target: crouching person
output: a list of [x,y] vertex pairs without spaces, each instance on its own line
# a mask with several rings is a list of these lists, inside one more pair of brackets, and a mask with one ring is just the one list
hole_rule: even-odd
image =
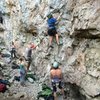
[[19,60],[20,60],[19,64],[20,68],[20,84],[23,86],[25,86],[25,82],[26,72],[25,66],[25,62],[24,58],[20,58]]
[[3,93],[7,91],[5,90],[8,90],[7,86],[10,86],[10,82],[7,80],[5,80],[3,75],[0,71],[0,94],[2,92]]

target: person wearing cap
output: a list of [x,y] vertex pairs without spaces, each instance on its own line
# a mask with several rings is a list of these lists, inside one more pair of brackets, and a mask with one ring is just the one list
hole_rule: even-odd
[[53,92],[55,100],[57,100],[56,91],[57,93],[57,87],[58,85],[59,89],[61,89],[62,94],[64,95],[64,90],[62,84],[62,80],[63,76],[62,75],[62,71],[59,67],[59,63],[58,62],[54,62],[52,67],[50,71],[51,82],[52,84]]
[[55,25],[56,27],[57,20],[58,19],[54,18],[52,14],[50,14],[48,15],[47,16],[48,20],[47,18],[48,30],[48,35],[50,36],[49,41],[50,41],[49,46],[52,47],[52,43],[54,35],[56,37],[56,41],[59,46],[59,39],[56,29]]
[[30,43],[27,49],[25,54],[27,55],[25,56],[27,63],[28,61],[27,66],[27,72],[29,70],[31,63],[32,59],[31,55],[32,57],[32,50],[36,48],[36,46],[32,43]]

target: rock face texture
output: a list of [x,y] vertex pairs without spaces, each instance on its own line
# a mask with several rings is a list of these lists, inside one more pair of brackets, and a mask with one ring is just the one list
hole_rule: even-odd
[[72,34],[77,33],[82,33],[81,35],[82,37],[91,38],[99,38],[100,36],[100,25],[98,24],[100,21],[100,12],[99,14],[100,10],[100,1],[98,0],[93,1],[91,0],[86,1],[88,0],[79,0],[78,3],[77,2],[73,12],[73,17],[72,22],[73,20],[73,25],[72,30],[73,28]]
[[[9,51],[10,47],[11,41],[15,41],[16,45],[17,45],[18,53],[22,55],[24,54],[26,46],[31,41],[37,45],[38,45],[34,51],[33,49],[33,59],[31,69],[38,76],[40,80],[38,81],[48,83],[49,77],[49,71],[52,64],[55,60],[58,61],[63,71],[64,75],[64,79],[65,83],[70,82],[71,84],[75,84],[80,87],[79,89],[80,93],[81,93],[86,96],[86,100],[100,100],[100,0],[0,0],[0,15],[3,19],[3,23],[0,23],[0,50],[4,51],[5,49]],[[45,36],[45,35],[47,31],[47,20],[46,16],[51,12],[56,19],[60,15],[57,27],[57,31],[59,35],[60,41],[63,44],[58,47],[54,38],[53,45],[54,48],[50,49],[48,49],[49,41],[49,36]]]

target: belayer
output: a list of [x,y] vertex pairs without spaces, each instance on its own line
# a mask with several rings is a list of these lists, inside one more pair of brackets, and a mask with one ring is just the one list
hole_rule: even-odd
[[28,48],[26,48],[25,54],[25,58],[27,62],[27,72],[29,70],[32,60],[32,50],[36,48],[36,45],[32,44],[34,43],[29,43]]
[[52,67],[50,71],[51,82],[53,90],[53,94],[55,99],[53,100],[57,100],[57,93],[56,95],[57,91],[57,87],[60,89],[64,97],[64,92],[62,80],[63,78],[62,71],[59,67],[59,63],[58,62],[54,62]]

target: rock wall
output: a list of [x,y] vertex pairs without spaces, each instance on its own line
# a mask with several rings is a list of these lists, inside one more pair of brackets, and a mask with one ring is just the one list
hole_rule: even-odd
[[87,0],[89,1],[85,0],[79,0],[76,4],[75,9],[74,7],[72,22],[73,22],[72,29],[73,31],[70,33],[73,34],[80,36],[80,35],[77,34],[80,33],[81,33],[81,37],[90,38],[99,38],[100,34],[100,24],[99,26],[100,18],[100,1],[98,0],[92,1],[94,0]]
[[[1,23],[0,30],[2,29],[2,31],[0,31],[0,37],[4,37],[6,47],[9,48],[10,44],[12,40],[16,42],[18,51],[22,55],[24,51],[27,44],[31,41],[36,44],[38,45],[36,49],[36,50],[33,51],[33,61],[31,69],[39,76],[40,80],[40,82],[48,82],[49,78],[49,72],[51,65],[53,62],[55,60],[59,62],[63,71],[64,75],[64,80],[65,82],[69,82],[73,84],[75,84],[80,87],[80,92],[87,97],[87,100],[98,100],[100,99],[99,94],[100,96],[100,83],[99,85],[100,79],[100,69],[99,71],[100,63],[100,46],[99,48],[100,42],[100,0],[16,0],[1,0],[0,3],[0,10],[2,13],[3,19],[4,21],[3,26]],[[54,48],[52,49],[47,50],[48,48],[49,40],[48,42],[49,37],[45,35],[47,31],[47,25],[46,20],[47,20],[46,16],[50,13],[51,13],[57,18],[60,14],[59,22],[57,26],[57,30],[59,35],[60,41],[60,42],[64,44],[58,47],[55,41],[55,39],[53,43]]]

